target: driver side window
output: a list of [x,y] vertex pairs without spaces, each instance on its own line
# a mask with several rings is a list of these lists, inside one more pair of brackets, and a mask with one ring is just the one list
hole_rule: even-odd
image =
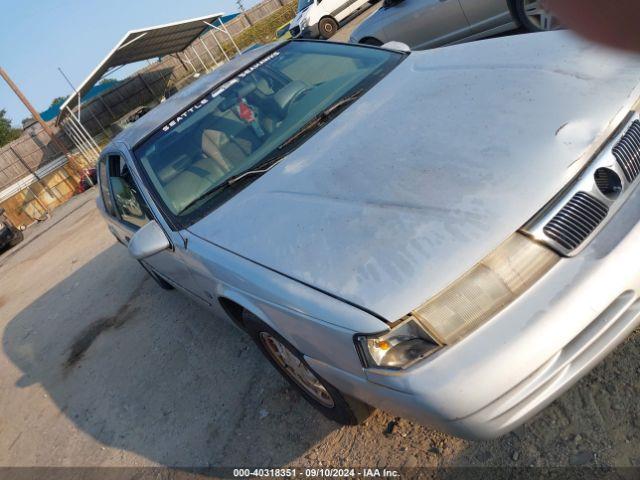
[[109,181],[113,198],[113,203],[121,220],[135,229],[137,229],[148,223],[150,217],[148,208],[142,199],[133,180],[131,173],[123,158],[117,155],[109,155],[107,162]]

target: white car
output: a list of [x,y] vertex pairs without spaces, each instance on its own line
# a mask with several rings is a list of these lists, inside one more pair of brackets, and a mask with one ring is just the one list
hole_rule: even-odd
[[322,38],[327,39],[334,35],[338,29],[341,23],[360,11],[369,7],[371,3],[375,3],[379,0],[298,0],[298,11],[296,17],[291,21],[290,32],[292,37],[313,38]]

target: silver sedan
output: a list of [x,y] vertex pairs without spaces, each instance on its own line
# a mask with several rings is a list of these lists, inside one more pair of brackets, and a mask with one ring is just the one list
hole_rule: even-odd
[[422,52],[402,52],[366,46],[300,40],[260,47],[237,57],[167,100],[122,132],[105,149],[99,161],[100,204],[111,231],[163,288],[177,288],[212,311],[212,320],[225,317],[247,332],[274,366],[321,412],[344,425],[360,422],[375,406],[464,437],[485,438],[504,434],[534,415],[590,370],[640,324],[640,118],[638,114],[640,59],[587,44],[565,31],[495,39]]
[[390,41],[400,41],[417,50],[437,47],[442,45],[475,40],[512,30],[521,26],[532,32],[544,31],[557,29],[559,25],[552,15],[542,5],[543,1],[535,0],[385,0],[382,8],[369,17],[352,33],[350,41],[354,43],[361,43],[379,46]]

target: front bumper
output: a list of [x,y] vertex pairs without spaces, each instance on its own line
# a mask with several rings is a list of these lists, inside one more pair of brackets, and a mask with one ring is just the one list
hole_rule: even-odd
[[295,38],[312,39],[316,39],[320,37],[318,24],[315,25],[311,25],[301,29],[299,33]]
[[366,370],[366,379],[348,375],[330,366],[309,360],[317,372],[346,393],[381,408],[466,438],[479,439],[495,438],[512,430],[539,412],[589,371],[628,336],[640,323],[640,189],[636,189],[621,209],[583,252],[573,258],[563,259],[533,287],[498,315],[458,343],[405,371],[397,372]]

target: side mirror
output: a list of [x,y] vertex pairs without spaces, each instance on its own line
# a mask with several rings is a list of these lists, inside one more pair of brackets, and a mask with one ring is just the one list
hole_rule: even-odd
[[136,260],[141,260],[172,247],[162,228],[153,219],[137,231],[130,240],[128,247],[129,252]]

